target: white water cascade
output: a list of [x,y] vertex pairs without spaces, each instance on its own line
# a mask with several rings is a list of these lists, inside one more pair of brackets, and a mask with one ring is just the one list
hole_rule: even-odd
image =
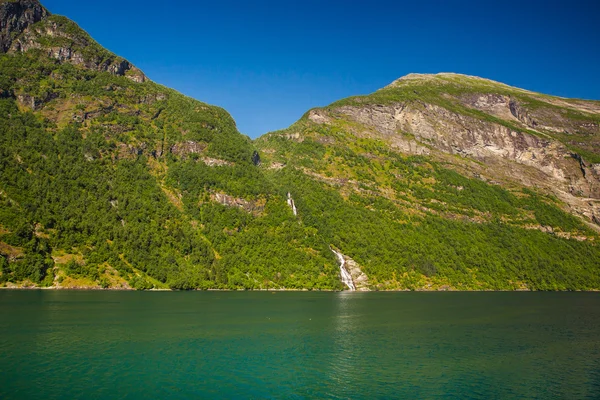
[[287,202],[290,207],[291,207],[294,216],[297,216],[297,210],[293,199],[290,192],[288,192],[287,197]]
[[344,256],[339,252],[330,247],[331,251],[335,254],[339,262],[341,281],[348,287],[350,291],[356,291],[356,288],[353,282],[351,274],[347,271],[346,266],[346,262]]

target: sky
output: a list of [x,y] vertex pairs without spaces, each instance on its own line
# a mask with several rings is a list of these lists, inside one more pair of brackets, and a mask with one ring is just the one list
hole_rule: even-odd
[[235,118],[239,131],[254,138],[268,132],[286,128],[313,107],[324,106],[345,97],[370,93],[409,73],[453,72],[479,76],[535,91],[566,97],[600,99],[600,0],[543,1],[441,0],[437,1],[331,0],[255,0],[251,1],[215,0],[109,0],[97,1],[65,0],[40,0],[50,12],[66,16],[75,21],[103,46],[134,63],[151,79],[204,102],[224,107]]

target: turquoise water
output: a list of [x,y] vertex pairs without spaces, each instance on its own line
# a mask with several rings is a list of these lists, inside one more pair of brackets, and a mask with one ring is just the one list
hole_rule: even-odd
[[348,293],[188,292],[16,291],[0,290],[0,399],[76,399],[299,398],[600,398],[600,293]]

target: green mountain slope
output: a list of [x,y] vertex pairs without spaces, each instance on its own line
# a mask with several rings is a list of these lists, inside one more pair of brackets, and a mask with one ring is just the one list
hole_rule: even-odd
[[152,82],[128,62],[103,49],[72,22],[62,17],[52,16],[35,1],[5,2],[0,2],[0,13],[6,21],[23,21],[5,36],[11,39],[0,56],[0,244],[1,281],[30,285],[69,287],[168,287],[181,288],[340,287],[334,257],[313,232],[292,220],[283,195],[278,193],[256,165],[252,141],[238,132],[230,115],[220,108],[201,103]]
[[321,109],[313,109],[289,129],[268,134],[258,140],[264,167],[278,181],[285,180],[296,195],[299,213],[306,223],[318,229],[323,236],[359,264],[373,287],[385,289],[424,288],[515,289],[588,289],[598,286],[599,253],[597,245],[598,165],[593,163],[598,135],[598,103],[555,98],[532,93],[483,79],[451,74],[408,76],[373,94],[346,99]]
[[540,95],[481,79],[452,74],[407,76],[370,95],[350,98],[309,112],[289,129],[268,134],[254,142],[240,134],[227,111],[189,98],[153,82],[128,61],[105,50],[70,20],[52,15],[35,0],[0,1],[0,168],[0,286],[210,289],[344,289],[338,264],[342,262],[356,289],[530,289],[553,290],[600,289],[597,204],[600,197],[597,147],[600,103]]

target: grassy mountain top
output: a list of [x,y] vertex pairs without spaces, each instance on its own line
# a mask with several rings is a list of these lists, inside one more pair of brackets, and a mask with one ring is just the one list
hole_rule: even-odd
[[[486,121],[500,124],[516,131],[523,131],[536,136],[557,140],[592,163],[600,162],[598,126],[600,125],[600,101],[595,101],[563,98],[541,94],[513,87],[487,79],[458,74],[443,73],[435,75],[413,74],[400,78],[389,85],[367,96],[354,96],[331,104],[327,109],[333,109],[344,106],[386,105],[388,104],[420,102],[439,106],[453,112]],[[485,95],[494,96],[498,104],[503,97],[508,106],[506,111],[512,110],[513,116],[507,113],[500,113],[493,109],[493,100],[484,108],[477,105],[477,99]]]

